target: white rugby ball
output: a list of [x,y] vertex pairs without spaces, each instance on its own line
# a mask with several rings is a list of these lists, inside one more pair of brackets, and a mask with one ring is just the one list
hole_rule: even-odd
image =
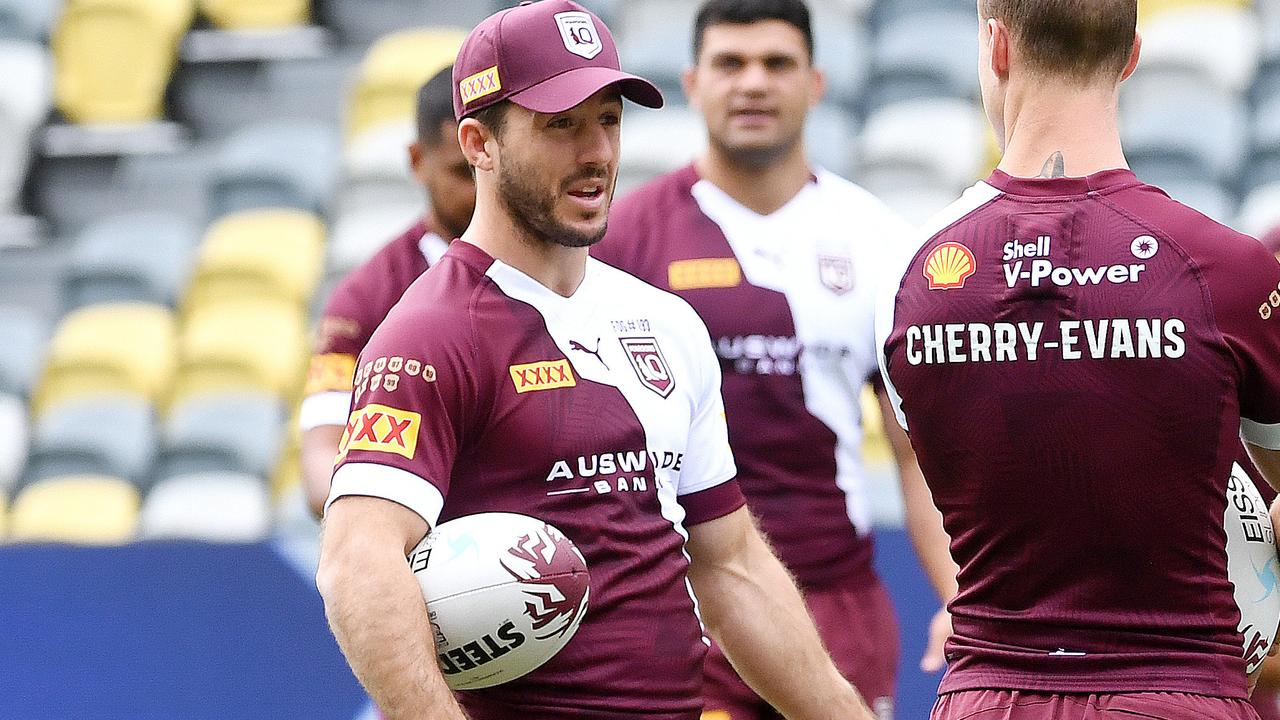
[[520,514],[495,512],[470,515],[439,524],[411,553],[408,560],[426,600],[443,676],[450,687],[461,691],[495,686],[523,676],[544,664],[571,640],[585,615],[589,596],[589,575],[583,555],[559,530],[544,521]]
[[1254,672],[1265,660],[1280,621],[1280,563],[1277,559],[1275,537],[1267,506],[1252,480],[1237,462],[1227,483],[1227,505],[1223,522],[1227,537],[1228,577],[1234,587],[1234,595],[1241,617],[1238,629],[1243,635],[1242,655],[1249,673]]

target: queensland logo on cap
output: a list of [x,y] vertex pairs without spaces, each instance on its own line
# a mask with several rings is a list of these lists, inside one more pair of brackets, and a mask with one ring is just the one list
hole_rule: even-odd
[[554,17],[560,32],[565,47],[569,52],[589,60],[597,56],[604,48],[598,31],[589,13],[578,11],[558,12]]
[[935,248],[928,256],[925,262],[923,273],[929,284],[929,290],[943,290],[963,288],[966,280],[976,272],[976,261],[971,251],[963,245],[955,242],[946,242]]
[[497,67],[496,65],[474,74],[462,80],[459,84],[459,93],[464,105],[476,100],[500,91],[502,87]]

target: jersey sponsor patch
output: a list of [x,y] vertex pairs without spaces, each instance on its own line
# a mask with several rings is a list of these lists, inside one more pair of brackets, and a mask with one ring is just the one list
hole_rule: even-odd
[[819,263],[819,276],[822,283],[827,289],[838,295],[843,295],[851,291],[854,286],[853,262],[847,257],[840,257],[820,255],[818,259]]
[[496,65],[464,78],[459,84],[459,93],[464,105],[497,92],[502,88],[498,69]]
[[945,242],[934,249],[927,258],[924,265],[923,273],[928,281],[929,290],[946,290],[963,288],[966,280],[976,272],[976,261],[971,251],[962,244],[954,242]]
[[390,453],[410,459],[415,457],[421,415],[415,412],[403,410],[379,404],[371,404],[352,412],[340,442],[337,459],[341,461],[351,450],[361,450]]
[[654,337],[633,337],[619,339],[634,370],[643,385],[664,398],[668,397],[674,389],[675,383],[668,364]]
[[714,288],[727,288],[736,287],[741,283],[742,277],[741,268],[735,258],[701,258],[688,260],[672,261],[668,267],[668,284],[673,291]]
[[340,353],[329,353],[313,356],[310,363],[304,394],[308,396],[328,392],[351,392],[353,385],[353,378],[356,366],[356,358],[352,355]]
[[509,370],[516,392],[521,393],[571,387],[576,386],[576,381],[570,365],[567,359],[530,363],[510,366]]

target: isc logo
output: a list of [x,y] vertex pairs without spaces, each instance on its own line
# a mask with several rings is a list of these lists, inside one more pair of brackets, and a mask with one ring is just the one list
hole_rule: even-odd
[[410,459],[414,458],[421,417],[419,413],[397,409],[377,404],[371,404],[352,412],[339,445],[338,460],[343,459],[350,450],[362,450],[392,453]]
[[567,359],[539,362],[510,366],[509,370],[516,392],[522,393],[576,386],[576,381],[571,368]]

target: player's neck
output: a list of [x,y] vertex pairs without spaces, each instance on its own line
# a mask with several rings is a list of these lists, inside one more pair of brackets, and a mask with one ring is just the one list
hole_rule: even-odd
[[997,169],[1016,177],[1060,176],[1082,177],[1105,170],[1128,167],[1121,145],[1117,119],[1117,98],[1115,92],[1107,88],[1095,88],[1068,93],[1028,91],[1010,95],[1005,107],[1006,148]]
[[495,259],[520,271],[554,292],[565,297],[572,296],[584,279],[588,249],[567,247],[530,236],[501,210],[484,208],[478,200],[471,224],[459,239],[476,246]]
[[811,174],[802,145],[798,144],[792,151],[778,161],[759,167],[753,167],[735,162],[723,152],[712,148],[695,161],[695,167],[700,177],[712,183],[740,204],[761,215],[771,214],[785,205],[810,181]]

